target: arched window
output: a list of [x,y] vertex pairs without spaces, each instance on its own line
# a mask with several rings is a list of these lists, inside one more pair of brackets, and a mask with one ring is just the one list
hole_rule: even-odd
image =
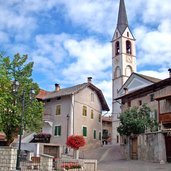
[[126,42],[126,53],[128,54],[132,54],[132,48],[131,50],[132,46],[131,48],[131,43],[128,39]]
[[118,40],[115,45],[115,55],[119,55],[120,51],[120,47],[119,42]]
[[121,73],[121,71],[118,65],[115,70],[114,77],[115,78],[116,78],[120,77]]
[[130,76],[132,72],[132,67],[128,65],[126,68],[125,72],[126,76]]

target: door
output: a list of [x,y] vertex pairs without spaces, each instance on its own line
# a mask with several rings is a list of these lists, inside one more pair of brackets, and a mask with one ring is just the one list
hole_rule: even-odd
[[138,150],[137,146],[138,148],[137,143],[137,137],[133,137],[135,138],[132,138],[132,142],[131,155],[131,159],[136,160],[138,159]]
[[166,148],[167,162],[171,162],[171,133],[170,132],[166,134],[165,137]]
[[51,155],[49,156],[54,156],[55,158],[59,157],[59,146],[52,146],[44,145],[44,154]]

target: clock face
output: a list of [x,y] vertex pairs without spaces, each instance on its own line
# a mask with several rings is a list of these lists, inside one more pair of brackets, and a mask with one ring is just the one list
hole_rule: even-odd
[[126,61],[127,59],[127,62],[131,63],[132,61],[132,57],[131,56],[127,56]]

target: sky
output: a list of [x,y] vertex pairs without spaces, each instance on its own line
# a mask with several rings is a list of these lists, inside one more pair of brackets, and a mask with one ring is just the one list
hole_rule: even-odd
[[[28,54],[29,61],[34,61],[33,75],[34,81],[38,83],[41,88],[50,91],[54,91],[54,84],[57,83],[63,88],[86,82],[89,76],[93,77],[93,83],[102,90],[109,106],[111,106],[112,92],[112,56],[111,41],[116,27],[119,5],[119,0],[5,0],[0,0],[0,51],[5,52],[5,56],[13,56],[17,53],[24,54]],[[170,0],[125,0],[129,26],[136,40],[137,72],[143,74],[163,79],[168,77],[168,70],[171,66],[171,17]]]

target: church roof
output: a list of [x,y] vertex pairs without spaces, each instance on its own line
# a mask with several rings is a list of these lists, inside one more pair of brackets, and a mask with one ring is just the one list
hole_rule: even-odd
[[141,74],[135,73],[137,75],[145,79],[154,83],[156,83],[160,81],[161,81],[161,79],[149,76]]
[[121,35],[122,35],[125,30],[128,26],[128,23],[126,10],[124,0],[120,0],[119,11],[117,24],[117,28],[119,31]]

